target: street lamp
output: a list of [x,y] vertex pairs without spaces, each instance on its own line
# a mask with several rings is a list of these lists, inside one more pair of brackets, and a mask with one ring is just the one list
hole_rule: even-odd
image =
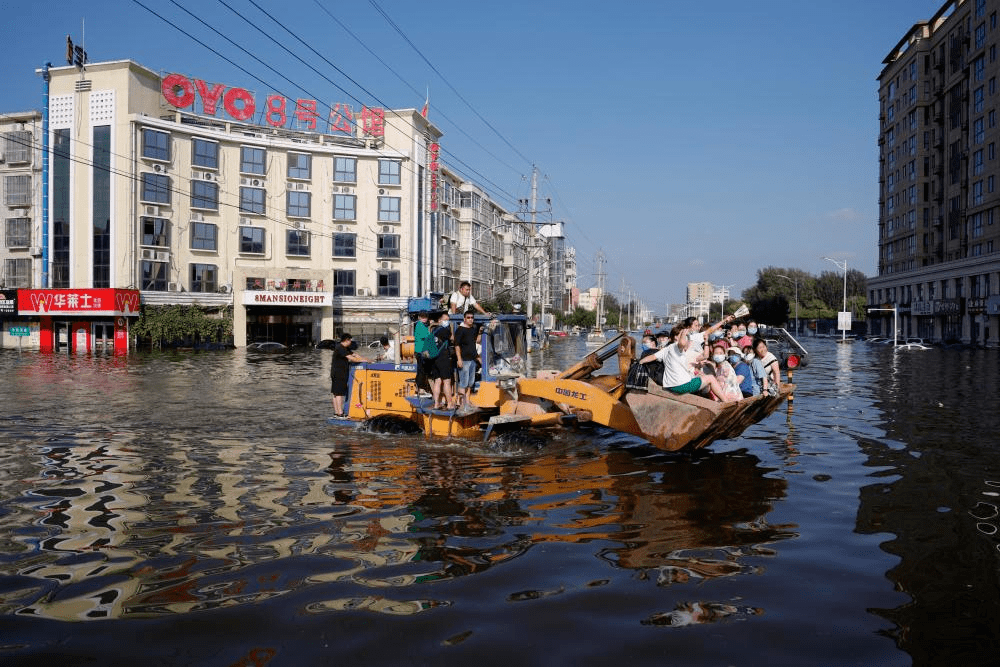
[[[847,270],[847,261],[845,258],[842,263],[834,259],[827,257],[823,257],[823,259],[830,261],[844,271],[843,294],[843,308],[842,312],[847,312],[846,303],[846,292]],[[846,342],[846,328],[842,330],[842,342]]]
[[785,275],[781,274],[775,274],[777,277],[785,279],[793,282],[795,290],[795,327],[796,335],[799,335],[798,311],[797,282],[797,278],[793,279]]

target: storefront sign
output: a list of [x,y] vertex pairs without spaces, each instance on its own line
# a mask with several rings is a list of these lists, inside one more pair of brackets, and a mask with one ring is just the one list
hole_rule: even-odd
[[10,326],[8,330],[9,335],[17,337],[22,337],[30,335],[30,328],[27,326]]
[[0,317],[7,316],[16,316],[18,312],[17,307],[17,289],[4,292],[0,292]]
[[[384,137],[385,131],[385,109],[363,106],[360,114],[355,114],[351,106],[343,103],[334,103],[329,106],[329,115],[319,111],[317,100],[305,99],[291,100],[279,94],[271,94],[266,97],[265,106],[261,108],[266,123],[273,127],[350,136]],[[253,93],[243,88],[227,86],[221,83],[210,83],[172,72],[161,80],[161,93],[168,104],[179,109],[191,108],[197,114],[196,100],[201,100],[201,114],[216,117],[220,105],[225,114],[237,121],[250,121],[260,107]]]
[[114,316],[138,316],[140,298],[138,290],[131,290],[108,288],[97,289],[18,289],[19,315]]
[[956,299],[941,299],[933,302],[935,315],[957,315],[961,313],[960,301]]
[[332,305],[331,293],[302,292],[248,291],[243,293],[243,305],[303,306],[314,307],[328,307]]
[[986,310],[987,314],[992,315],[1000,315],[1000,295],[996,295],[990,297],[986,299]]
[[984,312],[986,307],[986,298],[969,298],[966,303],[966,309],[969,314],[978,314]]
[[929,301],[916,301],[912,303],[912,314],[915,315],[926,316],[933,315],[933,302]]
[[431,211],[437,211],[439,203],[439,159],[440,145],[436,142],[430,144],[429,151],[429,161],[428,168],[430,172],[430,207]]

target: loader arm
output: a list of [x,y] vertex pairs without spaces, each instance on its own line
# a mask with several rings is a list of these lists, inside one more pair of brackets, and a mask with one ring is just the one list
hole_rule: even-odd
[[563,413],[577,415],[581,421],[591,421],[607,427],[641,437],[645,437],[629,407],[593,384],[578,380],[566,379],[547,379],[519,378],[517,384],[519,396],[522,400],[534,398],[554,402]]

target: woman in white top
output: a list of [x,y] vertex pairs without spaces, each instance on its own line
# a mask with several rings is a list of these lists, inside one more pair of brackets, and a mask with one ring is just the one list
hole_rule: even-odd
[[662,385],[664,389],[677,394],[698,393],[710,390],[718,397],[725,395],[723,389],[716,377],[712,375],[702,375],[696,376],[691,373],[687,355],[691,342],[687,335],[688,329],[679,327],[675,331],[675,342],[668,345],[662,349],[650,351],[647,355],[640,359],[638,363],[646,363],[655,359],[662,361],[664,365],[664,369]]
[[762,388],[763,392],[773,396],[777,395],[780,384],[780,365],[774,354],[768,351],[766,342],[762,339],[758,338],[753,345],[753,349],[756,356],[764,367],[765,371],[765,377]]

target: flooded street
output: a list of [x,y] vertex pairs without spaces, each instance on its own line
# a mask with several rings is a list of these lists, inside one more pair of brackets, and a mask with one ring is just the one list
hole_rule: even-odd
[[[6,665],[447,665],[492,664],[875,665],[994,665],[1000,612],[1000,468],[997,351],[895,352],[886,346],[806,339],[810,365],[796,373],[796,400],[734,440],[720,441],[695,454],[666,454],[630,437],[595,428],[564,432],[536,449],[498,455],[473,442],[369,434],[328,426],[330,351],[314,350],[273,355],[227,352],[66,357],[1,350],[0,473],[0,664]],[[582,339],[570,337],[533,356],[533,368],[563,368],[587,353]]]

